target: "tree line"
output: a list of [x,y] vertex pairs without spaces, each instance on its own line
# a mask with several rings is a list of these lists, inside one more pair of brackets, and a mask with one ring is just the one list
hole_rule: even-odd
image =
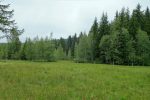
[[[73,60],[77,62],[103,63],[108,64],[131,65],[150,65],[150,12],[148,7],[143,12],[139,3],[136,8],[130,13],[129,9],[123,8],[119,11],[116,11],[115,18],[109,23],[107,13],[103,13],[99,22],[96,17],[93,24],[88,33],[82,32],[77,37],[77,34],[70,36],[66,39],[62,38],[58,39],[52,39],[52,33],[49,37],[43,38],[37,37],[33,39],[27,38],[25,42],[23,43],[19,40],[19,36],[23,33],[23,30],[19,30],[15,27],[10,28],[10,30],[6,32],[5,29],[9,28],[4,26],[3,24],[7,26],[12,26],[4,23],[4,22],[12,17],[5,19],[4,12],[0,14],[0,22],[2,26],[0,29],[5,35],[1,38],[6,37],[9,43],[0,43],[0,59],[13,59],[20,60],[43,61],[51,61],[62,60],[66,59],[69,60]],[[1,12],[8,9],[9,5],[7,7],[0,5]],[[12,15],[14,11],[8,11],[8,15]]]
[[79,39],[79,43],[76,43],[75,49],[76,57],[75,55],[75,60],[79,62],[83,62],[102,63],[112,64],[127,65],[150,65],[150,12],[148,7],[143,11],[141,10],[141,6],[139,3],[136,8],[130,13],[129,9],[123,8],[119,13],[117,10],[115,17],[113,21],[109,22],[108,19],[107,13],[103,13],[101,18],[99,22],[98,22],[96,17],[88,35],[87,34],[83,34],[83,36]]

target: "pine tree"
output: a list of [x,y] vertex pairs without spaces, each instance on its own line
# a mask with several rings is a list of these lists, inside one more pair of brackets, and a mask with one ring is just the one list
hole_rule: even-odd
[[77,63],[79,60],[79,48],[78,43],[75,43],[75,57],[74,59]]
[[141,10],[141,6],[142,5],[138,4],[135,10],[135,15],[137,19],[139,27],[140,28],[143,30],[144,28],[144,19],[143,12]]
[[136,12],[134,11],[133,11],[130,21],[129,28],[129,32],[133,39],[134,40],[136,40],[136,35],[139,28],[139,25],[138,20],[136,16]]
[[35,58],[34,51],[34,47],[33,43],[29,37],[26,41],[25,55],[27,60],[34,60],[35,59],[34,56]]
[[70,35],[67,40],[66,47],[67,48],[66,52],[67,56],[70,48],[71,48],[72,42],[72,37]]
[[26,49],[27,41],[24,42],[26,43],[22,44],[21,49],[19,55],[20,53],[20,59],[23,60],[27,60],[26,53]]
[[118,64],[126,64],[128,61],[128,56],[129,54],[128,49],[129,49],[127,44],[128,44],[129,39],[129,35],[127,30],[126,29],[122,29],[121,31],[117,33],[114,41],[114,45],[116,48],[114,55],[115,55],[115,61],[116,59],[115,63]]
[[146,31],[150,39],[150,12],[148,6],[145,12],[144,19],[145,26],[144,24],[144,31]]
[[118,11],[116,11],[115,20],[117,19],[119,15]]
[[75,44],[77,41],[77,39],[76,34],[72,37],[71,48],[71,57],[74,58],[74,52]]
[[99,30],[99,39],[103,38],[102,37],[102,36],[107,35],[111,34],[110,33],[110,29],[108,20],[107,13],[105,14],[103,13],[100,23]]
[[62,47],[64,52],[66,49],[66,44],[65,46],[66,42],[65,44],[65,39],[61,37],[59,42],[61,43],[59,43]]
[[100,39],[99,38],[98,29],[98,25],[97,18],[95,18],[94,22],[89,33],[91,37],[91,44],[92,48],[91,46],[92,50],[92,54],[91,57],[92,55],[91,59],[92,57],[92,62],[97,59],[99,58],[99,45],[98,47]]
[[[0,30],[3,34],[0,35],[0,40],[1,38],[5,38],[9,39],[10,38],[12,29],[15,28],[17,29],[15,25],[16,25],[15,22],[15,20],[12,20],[13,15],[14,11],[15,10],[10,10],[10,7],[9,9],[10,5],[8,3],[7,5],[1,4],[0,5],[0,21],[1,27],[0,25]],[[0,2],[1,3],[1,0]]]
[[125,20],[124,25],[125,23],[124,28],[126,28],[128,31],[129,29],[130,17],[130,13],[129,8],[127,8],[125,14]]
[[122,9],[119,16],[119,22],[120,22],[119,26],[120,26],[119,30],[122,30],[120,29],[125,28],[125,8],[122,8]]
[[15,28],[14,27],[11,31],[11,33],[8,40],[8,59],[19,59],[19,54],[21,46],[21,43],[19,39],[19,35],[23,34],[21,33],[23,32],[19,31]]

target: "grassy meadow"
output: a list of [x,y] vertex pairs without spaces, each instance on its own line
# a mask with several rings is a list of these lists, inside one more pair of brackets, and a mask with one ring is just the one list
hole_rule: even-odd
[[75,63],[70,61],[46,62],[39,62],[17,61],[12,61],[2,62],[1,60],[0,65],[0,100],[150,100],[150,67],[141,67],[117,66],[101,64],[87,64]]

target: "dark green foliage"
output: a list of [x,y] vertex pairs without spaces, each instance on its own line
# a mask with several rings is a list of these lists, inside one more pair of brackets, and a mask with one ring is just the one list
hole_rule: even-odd
[[144,27],[144,18],[143,11],[141,11],[141,5],[139,3],[134,11],[136,13],[134,13],[136,18],[137,18],[138,23],[138,27],[142,29],[143,31]]
[[114,59],[115,62],[113,63],[118,64],[127,64],[128,63],[128,59],[129,51],[128,53],[129,48],[128,47],[129,35],[127,30],[126,29],[122,29],[119,33],[118,31],[113,42],[115,43],[113,44],[115,47],[115,54],[114,54],[116,57]]
[[[0,4],[0,32],[1,30],[0,35],[0,39],[5,38],[6,38],[8,42],[7,46],[7,50],[5,45],[4,50],[3,47],[1,51],[3,52],[1,57],[3,58],[12,59],[18,59],[21,57],[19,57],[20,55],[19,54],[21,46],[21,41],[20,43],[19,37],[23,32],[23,30],[19,30],[17,26],[16,25],[15,20],[12,20],[13,14],[14,11],[12,10],[10,10],[9,6],[11,5],[7,4],[9,5]],[[0,3],[2,3],[1,0]],[[7,51],[7,55],[6,53]],[[2,51],[3,50],[5,51]]]
[[139,28],[138,22],[136,17],[134,16],[135,14],[134,13],[136,12],[133,12],[132,16],[130,20],[129,28],[129,32],[133,39],[135,40],[136,38],[137,31]]
[[132,36],[135,41],[136,39],[136,37],[138,29],[142,29],[143,30],[145,26],[144,25],[144,16],[142,10],[141,12],[141,7],[139,3],[134,11],[133,9],[133,11],[130,22],[129,28],[129,32]]
[[1,24],[0,28],[1,34],[0,35],[0,39],[3,38],[11,39],[9,38],[11,38],[11,34],[13,29],[17,29],[17,27],[15,22],[16,21],[12,19],[14,11],[15,10],[10,10],[9,6],[10,8],[10,5],[8,4],[4,5],[6,4],[2,4],[1,0],[0,2],[0,24]]
[[[102,53],[103,49],[106,49],[105,47],[104,48],[102,47],[103,44],[100,43],[100,41],[105,42],[106,43],[106,48],[108,46],[106,42],[107,40],[105,41],[106,38],[103,38],[103,36],[108,35],[110,34],[110,26],[109,26],[109,22],[108,22],[107,14],[105,14],[103,13],[102,17],[100,22],[98,34],[99,33],[99,36],[98,36],[99,37],[97,41],[98,41],[98,45],[100,44],[100,48],[99,48],[99,57],[101,59],[103,58],[103,56],[105,54],[104,52]],[[106,59],[102,59],[105,60],[104,62],[107,62]],[[105,58],[108,58],[108,57],[105,57]],[[102,63],[103,61],[101,60]],[[103,40],[101,40],[103,38]],[[108,49],[108,48],[107,48]],[[103,53],[104,53],[104,54]]]
[[100,44],[100,59],[101,63],[105,63],[118,64],[128,64],[129,62],[128,58],[130,51],[129,51],[131,47],[130,48],[129,41],[130,41],[129,38],[130,40],[129,34],[127,30],[123,28],[120,32],[118,31],[117,33],[117,31],[112,34],[114,35],[106,35],[102,37]]
[[[3,36],[8,38],[8,44],[0,44],[0,59],[16,59],[36,61],[47,61],[62,60],[66,59],[71,60],[75,60],[76,62],[80,62],[103,63],[111,64],[128,65],[150,65],[150,52],[149,54],[150,48],[150,12],[148,6],[145,11],[141,11],[141,7],[139,3],[136,8],[130,13],[129,9],[124,8],[119,12],[117,10],[114,20],[111,22],[108,21],[107,13],[102,15],[101,20],[98,22],[96,17],[93,24],[88,34],[80,32],[79,36],[76,35],[70,36],[66,39],[62,38],[58,39],[52,39],[52,36],[44,38],[40,38],[36,37],[36,38],[32,40],[29,37],[22,45],[19,39],[19,35],[23,32],[14,27],[11,29],[6,28],[5,26],[11,25],[13,24],[13,20],[11,23],[10,19],[6,20],[9,15],[10,17],[13,11],[4,12],[8,9],[9,5],[0,5],[0,10],[5,10],[0,12],[0,22],[4,27],[0,27],[0,29],[5,35]],[[9,31],[9,38],[6,36]],[[6,17],[3,15],[6,14]]]
[[149,53],[150,49],[150,41],[148,36],[147,33],[141,30],[138,30],[138,33],[136,37],[137,39],[137,44],[136,48],[137,46],[136,51],[137,49],[136,54],[136,58],[137,62],[136,60],[137,65],[149,65],[150,63],[150,51]]
[[94,22],[89,33],[91,38],[91,46],[92,50],[91,48],[92,56],[91,54],[92,61],[93,61],[99,58],[99,46],[98,46],[100,41],[100,37],[98,33],[98,25],[97,18],[95,18]]
[[[142,10],[141,12],[141,7],[139,3],[136,8],[133,11],[131,16],[130,13],[129,9],[122,8],[121,12],[116,11],[116,15],[114,21],[113,21],[109,24],[108,20],[107,19],[107,14],[103,14],[99,25],[96,18],[92,26],[88,36],[86,40],[80,40],[77,46],[76,47],[76,57],[79,58],[84,58],[89,62],[98,62],[96,61],[103,63],[117,64],[126,65],[150,65],[149,61],[150,57],[149,48],[150,50],[149,42],[150,32],[149,34],[150,24],[150,15],[149,8],[147,8],[144,14]],[[86,49],[86,54],[84,53],[84,49]],[[84,61],[83,59],[79,59],[80,61]],[[85,47],[84,45],[88,45]],[[82,55],[82,57],[80,56],[78,55]],[[82,46],[79,45],[83,44],[82,45]],[[87,44],[86,43],[88,40]],[[83,43],[80,42],[85,42]]]
[[23,60],[27,60],[26,55],[26,51],[27,41],[23,44],[22,45],[20,52],[20,59]]
[[70,48],[71,48],[72,40],[71,36],[69,36],[67,40],[66,46],[67,45],[66,52],[67,56]]
[[1,43],[0,46],[0,59],[7,59],[7,53],[8,55],[7,50],[7,45],[3,43]]
[[99,39],[103,38],[102,37],[102,36],[107,35],[111,34],[110,33],[110,29],[108,20],[107,16],[108,15],[103,13],[100,23],[99,28]]
[[15,28],[14,27],[11,31],[10,38],[8,40],[8,48],[7,46],[8,51],[7,58],[10,59],[19,59],[19,52],[21,47],[21,43],[19,39],[19,34],[20,36],[22,32],[19,31]]
[[144,19],[144,25],[145,23],[144,27],[144,31],[146,31],[150,39],[150,11],[148,7],[147,8],[145,12]]
[[34,56],[34,48],[33,43],[30,38],[28,39],[27,39],[25,44],[26,44],[25,48],[26,46],[25,51],[25,55],[27,60],[33,60]]
[[71,48],[71,58],[74,58],[75,53],[74,55],[75,50],[74,52],[75,46],[76,41],[77,43],[77,38],[76,33],[72,38],[72,42],[71,46],[70,50]]
[[114,30],[118,30],[119,31],[123,28],[129,29],[130,16],[130,12],[129,9],[122,8],[121,12],[119,14],[117,10],[116,15],[114,20],[111,24],[114,26],[110,26],[113,27]]
[[11,29],[12,29],[11,26],[13,26],[15,24],[13,19],[12,21],[11,19],[13,15],[14,10],[13,12],[13,10],[8,10],[10,5],[6,5],[0,4],[0,22],[1,26],[0,27],[0,31],[4,34],[0,36],[0,38],[6,38],[4,37],[9,38]]
[[100,42],[100,46],[99,44],[100,50],[100,57],[101,63],[110,63],[111,61],[111,55],[110,57],[111,53],[111,47],[110,46],[111,42],[110,35],[106,35],[104,36],[103,36]]

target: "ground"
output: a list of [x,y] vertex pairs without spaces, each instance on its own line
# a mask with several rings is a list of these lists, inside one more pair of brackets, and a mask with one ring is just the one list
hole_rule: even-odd
[[38,62],[18,61],[1,61],[0,64],[0,100],[149,100],[150,96],[150,67],[146,67],[138,66],[134,67],[124,66],[117,66],[101,64],[80,64],[69,61],[47,62]]

